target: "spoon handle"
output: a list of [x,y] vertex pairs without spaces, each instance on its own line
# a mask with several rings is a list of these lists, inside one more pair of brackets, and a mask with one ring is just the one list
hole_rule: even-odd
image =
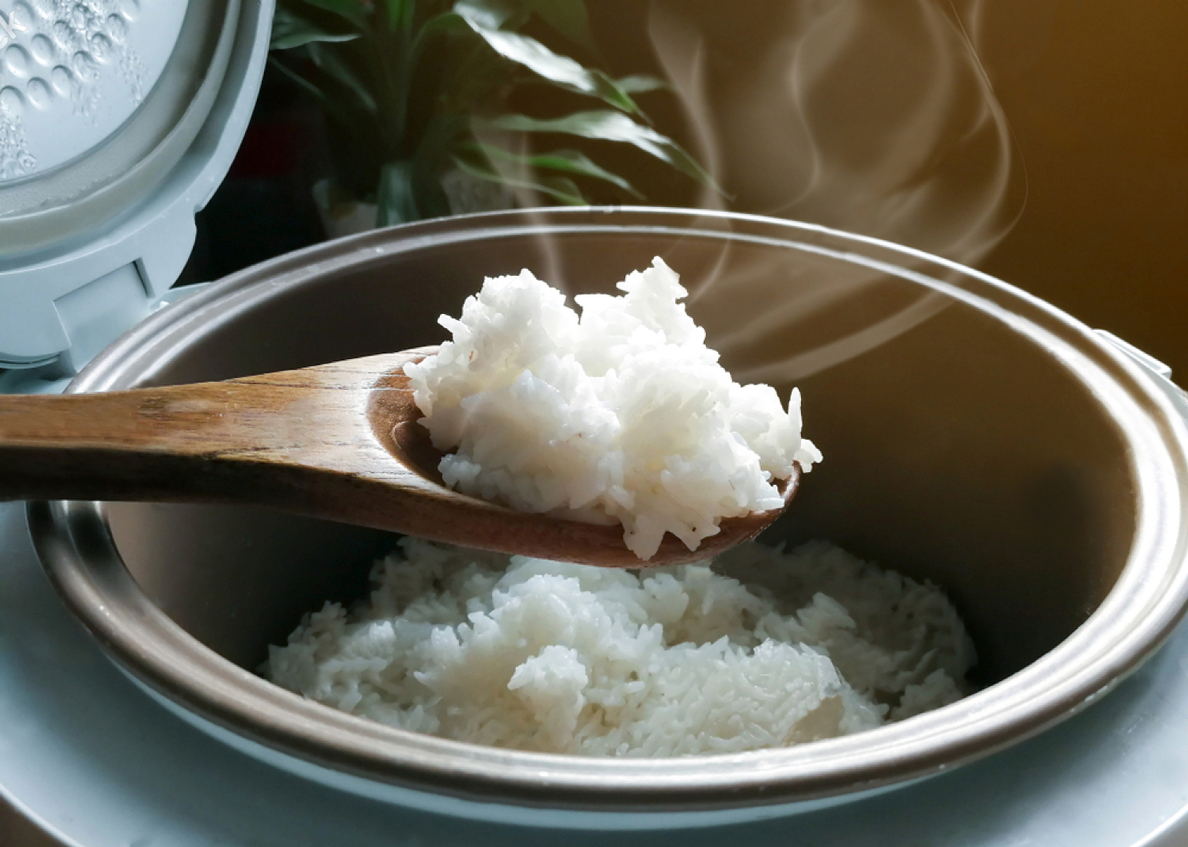
[[[431,353],[434,348],[418,348],[313,367],[218,382],[59,397],[0,395],[0,500],[120,500],[189,503],[232,503],[276,508],[316,518],[347,522],[472,547],[616,567],[639,567],[642,563],[624,546],[622,526],[583,523],[515,510],[446,488],[436,471],[441,456],[417,420],[420,414],[403,367]],[[723,520],[721,533],[693,553],[672,535],[666,536],[655,561],[669,563],[699,560],[758,533],[780,513],[776,510]],[[786,486],[786,499],[796,487],[795,474]]]
[[295,497],[301,500],[312,476],[355,476],[365,472],[379,450],[364,412],[371,390],[393,358],[373,357],[225,381],[101,393],[58,396],[0,395],[0,500],[61,499],[268,503]]
[[227,476],[237,455],[271,443],[266,414],[250,415],[235,407],[248,399],[242,387],[229,382],[200,385],[61,396],[0,396],[0,500],[33,499],[134,499],[149,500],[206,499],[234,483]]

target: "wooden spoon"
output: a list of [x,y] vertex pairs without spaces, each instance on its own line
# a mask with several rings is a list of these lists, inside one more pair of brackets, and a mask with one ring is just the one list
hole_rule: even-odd
[[[669,533],[652,559],[644,563],[625,547],[621,525],[595,525],[515,510],[446,489],[436,468],[442,454],[432,447],[402,367],[437,351],[432,346],[294,370],[216,382],[114,392],[52,396],[0,395],[0,500],[59,499],[255,504],[472,547],[614,567],[638,567],[706,559],[757,534],[783,512],[777,510],[722,520],[720,532],[692,551]],[[796,474],[784,486],[785,505],[796,491]]]

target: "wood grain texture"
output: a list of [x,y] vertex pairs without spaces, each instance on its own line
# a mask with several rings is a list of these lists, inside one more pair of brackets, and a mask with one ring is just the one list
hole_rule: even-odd
[[[417,349],[219,382],[105,393],[56,396],[0,396],[0,500],[42,499],[119,500],[197,503],[250,503],[472,547],[608,566],[638,567],[644,564],[624,546],[621,526],[592,525],[514,510],[444,488],[436,467],[442,455],[431,446],[402,366],[432,353],[435,348]],[[649,565],[704,559],[758,533],[779,515],[779,511],[723,520],[722,531],[693,552],[669,534]],[[785,487],[786,500],[796,491],[796,476]]]

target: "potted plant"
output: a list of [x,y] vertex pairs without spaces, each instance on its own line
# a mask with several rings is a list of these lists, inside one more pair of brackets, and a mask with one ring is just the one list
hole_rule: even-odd
[[[279,0],[272,31],[272,64],[322,106],[333,167],[333,182],[321,186],[323,205],[363,215],[360,223],[380,226],[523,202],[587,203],[592,190],[609,191],[614,197],[644,199],[628,179],[598,164],[588,150],[592,141],[630,145],[693,179],[709,184],[709,176],[687,152],[653,127],[634,98],[664,85],[652,76],[613,77],[591,65],[598,59],[584,0]],[[374,221],[359,211],[359,201],[374,203]]]

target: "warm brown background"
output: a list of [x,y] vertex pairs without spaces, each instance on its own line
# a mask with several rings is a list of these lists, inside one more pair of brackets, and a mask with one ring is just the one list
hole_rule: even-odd
[[[1188,3],[1167,0],[955,0],[1014,136],[1016,175],[1025,173],[1027,200],[1016,225],[991,252],[975,261],[976,266],[1054,303],[1090,325],[1109,330],[1171,365],[1182,381],[1188,380],[1188,334],[1181,327],[1188,310]],[[788,38],[786,10],[801,0],[655,0],[702,29],[712,77],[760,73],[755,57],[776,40]],[[601,0],[591,5],[598,41],[607,46],[612,69],[635,72],[653,58],[646,30],[649,4],[631,0]],[[747,182],[760,186],[777,153],[733,157],[723,182],[737,195],[736,209],[749,211]],[[864,0],[871,16],[881,16],[891,49],[900,49],[905,38],[895,20],[918,16],[923,0]],[[646,106],[665,130],[681,117],[650,99]],[[689,202],[690,198],[645,185],[653,202]],[[874,67],[868,72],[855,68],[855,81],[867,72],[872,88],[889,86]],[[862,232],[863,226],[827,222]],[[695,147],[689,131],[680,138]],[[923,249],[942,250],[926,243],[915,243]],[[859,7],[863,0],[838,0]],[[876,107],[882,94],[867,98]]]
[[1188,3],[1169,0],[1054,2],[1043,0],[994,0],[985,10],[984,61],[1015,134],[1030,183],[1029,200],[1019,224],[981,265],[985,270],[1045,298],[1093,326],[1106,328],[1171,365],[1181,385],[1188,384],[1188,89]]

